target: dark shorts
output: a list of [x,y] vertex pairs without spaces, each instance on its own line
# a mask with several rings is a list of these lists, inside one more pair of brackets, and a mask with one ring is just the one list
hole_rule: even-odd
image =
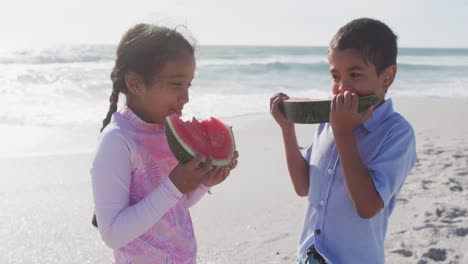
[[297,264],[326,264],[330,264],[315,248],[313,244],[307,251],[307,258],[305,262],[305,263],[299,260],[297,260]]

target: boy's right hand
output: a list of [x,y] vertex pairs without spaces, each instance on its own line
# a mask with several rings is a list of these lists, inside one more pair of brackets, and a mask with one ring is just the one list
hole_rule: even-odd
[[220,169],[212,167],[212,160],[208,159],[201,155],[196,155],[192,160],[184,164],[178,164],[170,173],[169,177],[173,183],[181,193],[185,194],[191,192],[198,188],[207,174],[214,174]]
[[270,98],[270,112],[273,117],[275,120],[283,130],[293,128],[294,124],[286,118],[286,117],[280,109],[280,106],[284,100],[289,99],[289,96],[283,93],[277,93]]

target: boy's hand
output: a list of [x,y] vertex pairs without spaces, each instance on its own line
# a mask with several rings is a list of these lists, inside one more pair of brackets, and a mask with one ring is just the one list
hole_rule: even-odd
[[342,94],[335,95],[331,101],[330,122],[335,136],[348,135],[353,135],[353,129],[362,123],[366,120],[371,117],[374,106],[371,106],[367,111],[360,113],[358,111],[358,101],[359,97],[355,94],[347,91]]
[[277,93],[270,98],[270,112],[273,117],[275,120],[283,130],[292,128],[294,126],[293,123],[288,120],[282,112],[279,107],[282,103],[284,100],[289,99],[289,96],[283,93]]
[[239,156],[238,152],[236,151],[235,151],[233,160],[229,166],[223,168],[219,168],[213,169],[207,173],[202,181],[202,184],[208,187],[211,187],[220,183],[224,181],[229,175],[231,170],[235,168],[237,165],[237,160]]
[[[217,173],[212,171],[212,164],[211,160],[207,159],[201,155],[196,155],[192,160],[184,164],[178,164],[170,173],[169,177],[173,183],[181,193],[185,194],[194,190],[198,188],[207,174],[212,173]],[[201,162],[203,162],[201,166],[200,165]]]

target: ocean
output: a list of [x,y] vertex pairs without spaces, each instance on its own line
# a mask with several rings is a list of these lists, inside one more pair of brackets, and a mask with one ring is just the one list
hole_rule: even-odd
[[[115,45],[66,45],[60,46],[24,49],[18,48],[0,49],[0,118],[3,131],[10,136],[9,143],[12,147],[11,134],[21,135],[21,128],[34,127],[36,131],[48,128],[68,130],[79,127],[96,127],[97,131],[108,108],[108,100],[111,90],[110,72],[115,58]],[[202,118],[213,116],[224,118],[260,113],[267,113],[269,109],[269,99],[272,94],[281,91],[295,97],[330,98],[331,79],[328,70],[326,47],[217,46],[198,46],[196,53],[197,63],[196,76],[190,89],[190,102],[184,109],[184,117],[196,116]],[[388,93],[388,97],[401,96],[459,98],[468,99],[468,49],[418,48],[399,48],[397,78]],[[52,138],[58,137],[52,132],[48,132]],[[4,148],[6,152],[11,153],[11,148]],[[125,101],[122,95],[119,100]],[[61,140],[57,146],[63,145]]]

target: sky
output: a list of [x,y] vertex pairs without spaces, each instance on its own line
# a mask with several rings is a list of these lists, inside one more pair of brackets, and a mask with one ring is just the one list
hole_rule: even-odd
[[389,25],[399,37],[399,47],[453,47],[468,48],[468,0],[394,0],[390,1],[378,0],[234,0],[230,1],[214,0],[135,0],[131,1],[113,0],[40,0],[0,0],[0,32],[2,39],[0,46],[28,46],[70,43],[85,44],[117,44],[123,33],[130,27],[138,22],[153,23],[171,27],[184,24],[200,45],[281,45],[326,46],[334,33],[343,25],[355,18],[368,17],[379,19]]

